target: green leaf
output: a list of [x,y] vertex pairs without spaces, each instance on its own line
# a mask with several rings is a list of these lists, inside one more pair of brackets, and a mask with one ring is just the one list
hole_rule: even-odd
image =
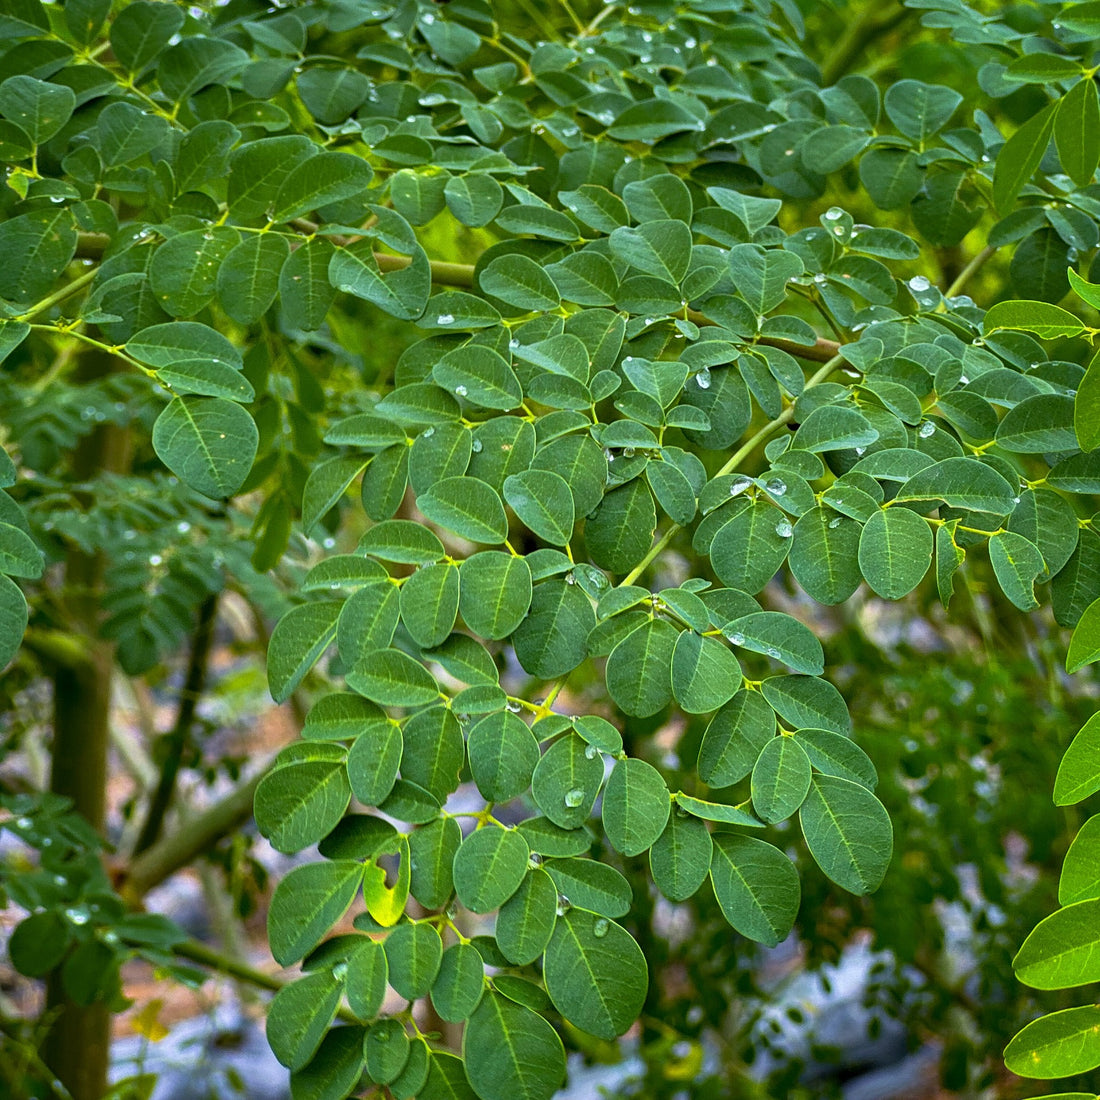
[[508,531],[507,519],[500,498],[489,485],[472,476],[447,477],[438,482],[426,493],[418,496],[417,506],[429,520],[471,541],[494,544],[505,541]]
[[474,1011],[484,992],[484,968],[481,956],[476,948],[468,944],[457,943],[452,945],[443,953],[437,976],[431,990],[432,1003],[440,1018],[449,1023],[457,1023],[466,1020]]
[[383,274],[374,255],[372,240],[364,240],[347,247],[337,247],[330,261],[328,274],[330,282],[336,289],[372,303],[399,320],[413,320],[423,312],[431,291],[431,268],[425,253],[417,246],[409,265]]
[[278,704],[287,700],[335,637],[337,622],[342,606],[338,600],[306,604],[291,609],[279,620],[271,636],[268,653],[268,678],[272,697]]
[[363,866],[356,861],[325,861],[292,868],[276,886],[268,914],[268,938],[273,957],[284,967],[302,959],[346,912],[355,896],[363,879]]
[[786,296],[786,287],[789,280],[803,273],[804,267],[801,259],[795,253],[774,249],[764,249],[758,246],[745,244],[735,246],[730,249],[728,260],[730,271],[738,292],[757,315],[764,315],[780,304]]
[[998,445],[1005,450],[1017,453],[1040,453],[1075,449],[1077,442],[1072,426],[1074,418],[1073,397],[1061,394],[1038,394],[1022,401],[1009,410],[998,426],[996,437]]
[[[1059,102],[1053,128],[1055,142],[1062,167],[1079,188],[1092,183],[1100,157],[1100,109],[1095,82],[1091,76],[1087,76],[1077,82]],[[1057,57],[1057,61],[1075,63],[1066,58]],[[1040,55],[1054,59],[1057,55]]]
[[793,737],[775,737],[765,745],[753,767],[751,784],[753,808],[766,823],[773,824],[786,819],[799,809],[808,794],[811,780],[811,762],[801,746]]
[[262,779],[256,790],[255,813],[257,827],[278,852],[294,853],[320,841],[337,825],[347,810],[352,792],[342,760],[334,761],[313,761],[277,768]]
[[292,1100],[339,1100],[349,1094],[362,1073],[365,1028],[344,1026],[330,1029],[324,1037],[317,1053],[308,1065],[291,1073],[290,1084]]
[[224,398],[237,401],[249,401],[254,396],[251,384],[239,373],[243,365],[240,353],[225,337],[208,326],[192,322],[175,322],[147,327],[139,331],[126,342],[126,353],[157,370],[158,379],[179,392]]
[[266,1021],[266,1034],[273,1052],[280,1063],[292,1070],[301,1069],[313,1058],[335,1016],[343,991],[343,983],[335,979],[331,972],[318,972],[299,979],[280,989],[268,1005]]
[[56,134],[69,119],[76,104],[76,98],[72,89],[63,85],[49,83],[24,74],[9,77],[0,84],[0,114],[23,130],[37,146],[43,144]]
[[388,852],[398,852],[398,876],[393,888],[386,885],[387,871],[376,862],[364,865],[363,895],[368,913],[376,922],[384,927],[393,927],[403,914],[409,893],[411,872],[410,863],[410,849],[408,839],[400,834],[393,845],[389,845]]
[[15,657],[20,647],[29,617],[28,605],[20,589],[6,576],[0,573],[0,670],[4,669]]
[[729,701],[741,685],[741,668],[736,658],[725,644],[713,638],[701,636],[687,629],[677,636],[671,666],[671,684],[676,700],[685,712],[693,714],[711,712]]
[[649,986],[645,959],[636,942],[622,927],[612,921],[575,907],[558,920],[545,956],[544,975],[547,991],[554,1005],[570,1023],[602,1039],[613,1040],[631,1027],[641,1010]]
[[67,919],[54,909],[31,914],[21,921],[11,933],[8,945],[8,952],[11,963],[18,972],[28,977],[44,977],[62,963],[72,943],[72,928]]
[[367,1073],[371,1079],[381,1084],[386,1084],[396,1079],[404,1067],[410,1052],[410,1041],[403,1024],[395,1018],[385,1018],[376,1022],[367,1032],[364,1043],[364,1051]]
[[1016,502],[1016,493],[1003,476],[990,466],[971,458],[953,457],[935,463],[910,477],[901,487],[895,498],[896,502],[936,499],[942,500],[951,507],[1003,516],[1012,512]]
[[684,279],[690,265],[692,244],[691,230],[682,222],[671,218],[647,222],[635,228],[622,227],[614,229],[609,236],[610,249],[615,258],[641,272],[677,285]]
[[439,688],[430,672],[417,661],[402,651],[389,648],[381,648],[363,655],[346,677],[347,685],[365,697],[384,706],[420,706],[439,701]]
[[303,493],[302,520],[303,530],[308,533],[337,505],[353,481],[363,472],[368,460],[357,456],[341,456],[319,464],[310,471]]
[[[152,115],[129,103],[120,101],[109,104],[99,115],[96,124],[98,151],[105,167],[114,167],[132,162],[150,152],[169,136],[170,130],[169,124],[162,118]],[[4,85],[0,85],[0,100],[4,94]]]
[[983,322],[983,332],[988,334],[1003,329],[1020,329],[1034,333],[1044,340],[1078,335],[1085,331],[1083,323],[1071,313],[1057,306],[1046,302],[1017,300],[997,303],[986,312]]
[[1064,989],[1100,980],[1100,925],[1097,919],[1100,914],[1100,900],[1094,898],[1073,903],[1053,913],[1040,922],[1028,936],[1012,963],[1018,979],[1026,985],[1041,989]]
[[389,646],[398,625],[400,597],[396,588],[384,583],[369,586],[356,592],[345,602],[337,623],[337,645],[345,665],[353,665],[368,653]]
[[571,671],[587,656],[587,636],[595,625],[595,613],[588,599],[578,586],[559,580],[549,580],[534,586],[529,613],[515,630],[513,640],[516,656],[521,666],[532,675],[549,680]]
[[574,734],[570,733],[557,741],[544,753],[536,766],[532,781],[532,794],[537,805],[543,814],[562,829],[574,829],[582,825],[590,813],[604,776],[603,759],[594,751],[589,755],[590,746]]
[[12,524],[0,522],[0,573],[16,577],[37,578],[42,575],[45,564],[44,555],[27,533]]
[[890,85],[884,97],[884,108],[889,119],[901,133],[917,142],[923,147],[928,138],[943,128],[963,101],[963,97],[953,89],[940,85],[933,85],[914,80],[902,80]]
[[993,200],[998,211],[1006,214],[1036,170],[1049,144],[1060,102],[1056,101],[1046,106],[1021,126],[1007,141],[998,155],[994,169],[993,184]]
[[487,992],[467,1022],[463,1036],[462,1053],[467,1075],[480,1100],[550,1100],[565,1079],[565,1055],[561,1040],[551,1026],[537,1013],[495,992]]
[[323,152],[295,166],[280,184],[271,221],[287,222],[303,216],[325,205],[358,195],[368,187],[374,174],[371,165],[361,158],[348,153]]
[[439,933],[432,925],[408,922],[400,924],[390,932],[385,942],[385,949],[388,966],[389,984],[404,999],[412,1001],[426,995],[435,980],[440,968],[443,952],[442,942]]
[[388,966],[383,944],[365,937],[347,959],[346,990],[349,1005],[354,1013],[362,1019],[372,1019],[380,1011],[385,995],[388,976]]
[[1060,806],[1076,804],[1100,789],[1100,714],[1094,714],[1077,733],[1062,757],[1054,783],[1054,804]]
[[780,717],[794,728],[821,728],[845,735],[851,735],[851,722],[844,700],[837,689],[827,681],[816,677],[791,675],[772,677],[763,681],[761,688],[764,698]]
[[867,447],[878,439],[878,432],[857,409],[836,405],[825,405],[812,410],[802,423],[795,435],[793,446],[816,453],[853,448]]
[[497,917],[494,935],[501,951],[510,962],[521,966],[534,962],[545,950],[554,929],[558,899],[557,886],[547,871],[540,868],[530,868],[518,889],[501,907]]
[[899,599],[911,592],[921,581],[931,564],[933,537],[927,520],[903,507],[877,510],[864,526],[859,543],[858,560],[860,569],[871,588],[879,595],[887,599]]
[[819,676],[824,670],[824,656],[821,644],[809,629],[790,615],[777,612],[757,612],[737,618],[721,627],[731,644],[781,661],[796,672]]
[[461,1058],[443,1052],[433,1051],[430,1056],[427,1081],[419,1095],[417,1100],[478,1100],[477,1094],[470,1088]]
[[451,711],[444,707],[432,707],[411,717],[402,729],[402,753],[400,765],[402,776],[429,791],[442,801],[459,786],[459,774],[465,757],[465,748],[458,720]]
[[216,290],[219,302],[230,318],[244,325],[254,324],[267,312],[278,294],[280,276],[290,254],[285,238],[276,234],[249,235],[227,253],[217,272]]
[[678,807],[690,815],[705,821],[713,821],[753,828],[762,828],[765,826],[751,814],[740,807],[724,803],[711,802],[686,795],[681,791],[673,796]]
[[609,656],[605,673],[608,692],[618,707],[627,714],[638,717],[647,717],[658,712],[671,701],[672,695],[671,669],[679,637],[675,628],[665,620],[655,619],[647,622],[629,634],[616,645]]
[[504,498],[520,520],[538,537],[556,546],[565,546],[570,540],[575,520],[574,501],[568,484],[560,475],[548,470],[530,469],[518,474],[513,474],[506,478],[503,485]]
[[399,727],[388,722],[374,725],[359,735],[350,748],[347,760],[347,772],[352,791],[359,802],[366,806],[378,806],[383,802],[394,786],[402,756],[402,735]]
[[1100,599],[1096,599],[1084,612],[1072,633],[1066,659],[1066,672],[1072,673],[1100,659]]
[[643,480],[637,478],[607,493],[585,523],[585,536],[590,558],[596,565],[613,573],[626,573],[640,562],[650,548],[656,525],[656,513],[652,495]]
[[419,565],[438,561],[444,557],[444,548],[438,537],[423,525],[407,520],[388,520],[372,526],[363,536],[358,546],[359,552],[371,555],[385,561],[410,565]]
[[335,298],[335,289],[329,281],[328,272],[334,253],[334,246],[322,237],[303,242],[289,255],[279,272],[278,293],[285,323],[292,329],[313,331],[321,327]]
[[187,317],[195,314],[211,301],[215,293],[220,267],[238,244],[240,234],[233,228],[221,226],[187,231],[169,238],[154,253],[149,269],[150,284],[158,302],[172,317]]
[[707,728],[700,745],[697,766],[700,778],[711,787],[719,789],[733,785],[750,773],[761,750],[774,738],[776,725],[775,712],[761,694],[743,689],[737,692],[730,701],[715,714]]
[[646,762],[638,759],[626,759],[617,762],[606,784],[602,804],[602,817],[604,829],[613,848],[628,857],[638,855],[647,850],[662,833],[669,815],[670,801],[668,789],[659,772]]
[[1062,906],[1085,900],[1100,898],[1100,827],[1100,815],[1094,815],[1085,822],[1072,842],[1064,860],[1059,881],[1058,900]]
[[19,302],[33,302],[47,294],[74,256],[77,244],[77,232],[71,211],[64,207],[57,209],[35,210],[0,223],[0,252],[6,260],[0,270],[0,296]]
[[497,909],[516,892],[526,873],[530,851],[522,836],[514,830],[497,827],[485,827],[474,832],[464,840],[454,858],[454,880],[458,900],[474,913],[484,913]]
[[499,551],[482,551],[464,560],[460,568],[461,588],[459,599],[459,609],[467,626],[480,637],[492,640],[508,637],[516,629],[527,613],[532,597],[531,570],[524,560]]
[[624,916],[631,910],[632,894],[630,885],[623,875],[608,865],[591,859],[559,858],[546,863],[545,867],[554,882],[558,892],[580,908],[613,918]]
[[794,577],[810,597],[828,606],[846,601],[855,591],[863,579],[858,564],[858,549],[862,527],[856,520],[836,515],[829,508],[817,507],[804,514],[795,525],[789,559],[789,566]]
[[506,802],[526,792],[531,783],[533,772],[540,759],[538,744],[530,729],[517,715],[506,710],[485,716],[470,731],[467,745],[471,772],[479,791],[488,802]]
[[759,592],[775,574],[786,558],[792,543],[793,527],[784,514],[770,504],[758,500],[737,513],[717,531],[711,543],[709,554],[714,571],[725,585],[751,593]]
[[827,876],[839,885],[857,895],[873,892],[882,882],[891,859],[893,840],[891,823],[887,812],[873,794],[860,785],[842,778],[823,774],[812,777],[810,790],[800,812],[802,831],[812,856]]
[[415,643],[423,648],[431,648],[440,644],[449,636],[457,618],[460,598],[459,570],[448,562],[424,566],[406,580],[401,590],[400,600],[402,621]]
[[873,791],[877,784],[877,776],[874,765],[866,753],[849,738],[831,731],[816,729],[797,730],[795,736],[815,769],[823,773],[840,777],[860,784]]
[[184,13],[178,8],[149,0],[136,0],[119,11],[111,25],[110,42],[114,55],[127,71],[135,73],[142,69],[158,56],[184,22]]
[[517,254],[496,257],[488,263],[478,276],[480,287],[485,293],[499,299],[509,305],[525,311],[544,311],[555,309],[560,303],[560,296],[550,276],[529,257]]
[[238,405],[220,398],[179,397],[172,400],[159,415],[153,427],[152,442],[158,457],[188,486],[216,500],[230,497],[242,486],[250,471],[257,451],[259,438],[255,423],[246,411]]
[[426,908],[436,908],[444,906],[453,893],[453,859],[462,840],[461,830],[454,818],[440,817],[411,832],[409,842],[411,864],[410,892]]
[[701,819],[687,815],[678,809],[671,813],[661,835],[652,845],[649,852],[650,869],[655,884],[665,898],[673,902],[683,901],[693,896],[702,884],[709,871],[712,853],[712,843],[710,833]]
[[758,840],[729,833],[718,833],[714,836],[710,872],[716,896],[725,918],[738,932],[752,940],[773,948],[791,932],[800,902],[800,887],[797,873],[788,858],[774,846]]
[[1029,1078],[1052,1079],[1090,1071],[1100,1066],[1100,1044],[1096,1040],[1097,1030],[1100,1026],[1100,1006],[1088,1005],[1051,1013],[1029,1023],[1011,1040],[1004,1052],[1005,1064],[1010,1071]]
[[989,539],[989,554],[997,580],[1005,594],[1014,605],[1024,611],[1032,610],[1040,605],[1034,594],[1034,583],[1046,570],[1046,565],[1038,548],[1023,536],[1011,531],[1000,531]]
[[522,404],[523,393],[516,375],[506,360],[497,352],[485,346],[468,345],[449,352],[432,369],[432,377],[438,385],[466,401],[481,407],[508,411]]
[[456,218],[464,225],[478,227],[488,224],[499,213],[503,200],[503,190],[494,178],[486,174],[470,173],[449,178],[446,183],[444,193],[447,205]]

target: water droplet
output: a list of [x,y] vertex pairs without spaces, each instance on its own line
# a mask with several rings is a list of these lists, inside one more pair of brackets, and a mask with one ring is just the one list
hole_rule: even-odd
[[709,368],[704,368],[695,375],[696,385],[701,389],[705,390],[710,388],[711,384],[711,376]]
[[517,703],[509,702],[506,705],[506,710],[514,714],[520,713],[521,709],[521,705]]
[[857,456],[863,456],[866,451],[866,447],[856,447],[855,452]]
[[375,1029],[375,1033],[374,1038],[376,1042],[388,1043],[390,1038],[389,1030]]
[[481,440],[475,439],[472,443],[472,453],[481,453],[483,449],[483,444]]
[[88,922],[89,916],[87,909],[80,907],[73,907],[65,910],[65,916],[73,925],[83,925]]
[[584,799],[584,791],[580,788],[572,788],[564,795],[564,802],[567,807],[572,808],[576,808],[580,806]]
[[788,520],[781,520],[775,527],[776,534],[783,538],[790,538],[793,534],[793,529]]
[[967,385],[970,380],[968,376],[962,375],[959,380],[959,385]]
[[328,549],[332,549],[335,547],[336,543],[335,539],[331,537],[326,537],[322,542],[323,548]]
[[463,397],[467,396],[468,390],[466,386],[460,384],[456,386],[454,391],[457,396]]
[[161,555],[157,554],[152,554],[149,559],[149,564],[154,567],[159,566],[163,563],[163,559]]
[[608,919],[600,917],[593,925],[593,935],[597,938],[602,938],[606,936],[608,931],[609,925]]
[[559,895],[558,903],[556,909],[556,915],[560,917],[564,916],[572,906],[570,901],[565,895]]
[[177,525],[177,531],[181,534],[187,534],[191,529],[190,523],[186,521],[180,521]]
[[918,434],[920,438],[928,438],[933,435],[936,429],[934,424],[930,421],[924,421],[920,426],[918,430]]
[[836,226],[833,230],[834,235],[839,236],[843,236],[845,232],[844,228],[841,226]]
[[931,283],[929,279],[922,275],[918,275],[911,278],[908,282],[910,289],[916,292],[923,292],[930,289]]
[[840,526],[841,522],[841,517],[836,516],[829,520],[827,526],[831,529],[835,529]]
[[565,578],[566,583],[570,585],[576,585],[576,578],[572,573],[568,573]]
[[731,482],[729,489],[729,495],[734,498],[747,490],[753,483],[751,478],[745,475],[740,475]]
[[843,217],[844,212],[841,208],[834,206],[829,209],[823,216],[826,221],[836,221]]
[[595,759],[598,753],[596,746],[590,744],[586,747],[585,754],[586,758],[590,760]]
[[732,645],[741,646],[745,644],[745,637],[743,633],[737,632],[728,635],[728,640]]
[[437,325],[445,326],[453,324],[455,320],[454,316],[451,314],[440,314],[437,318]]
[[429,438],[433,436],[435,432],[434,427],[429,427],[421,433],[422,438]]
[[624,457],[628,459],[635,457],[635,448],[631,447],[625,447],[622,452]]
[[15,824],[18,828],[25,830],[31,828],[33,822],[31,818],[24,816],[16,819]]
[[827,276],[823,273],[818,273],[813,276],[813,281],[818,284],[824,284],[827,280]]
[[1018,504],[1021,502],[1021,498],[1018,496],[1014,496],[1013,501],[1014,504]]
[[769,646],[766,649],[767,656],[773,659],[779,659],[780,655],[780,651],[777,647]]
[[785,494],[787,490],[787,486],[785,482],[778,478],[774,478],[768,480],[765,484],[765,488],[768,493],[774,496],[781,496]]
[[60,204],[65,202],[65,196],[51,196],[50,201],[55,204]]

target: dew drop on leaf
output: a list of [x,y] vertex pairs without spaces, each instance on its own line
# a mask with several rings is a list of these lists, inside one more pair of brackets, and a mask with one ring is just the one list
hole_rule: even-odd
[[593,933],[596,938],[602,938],[606,936],[609,928],[609,921],[605,918],[600,918],[593,924]]
[[570,808],[575,808],[581,805],[584,798],[584,791],[580,788],[573,788],[566,792],[564,799],[565,805]]

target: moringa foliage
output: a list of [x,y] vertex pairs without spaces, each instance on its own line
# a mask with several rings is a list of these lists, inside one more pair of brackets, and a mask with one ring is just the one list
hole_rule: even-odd
[[[133,670],[172,650],[204,595],[277,562],[292,533],[362,532],[356,545],[316,560],[271,636],[268,674],[278,702],[307,684],[314,699],[303,732],[257,789],[256,823],[279,852],[320,851],[278,884],[268,918],[273,958],[305,972],[273,999],[267,1032],[300,1100],[340,1100],[366,1078],[398,1097],[548,1100],[566,1074],[561,1031],[612,1040],[630,1030],[646,1004],[647,962],[629,930],[628,861],[647,860],[656,890],[673,903],[710,888],[734,931],[773,946],[796,926],[801,886],[783,834],[796,820],[811,856],[829,879],[856,895],[877,889],[892,858],[891,825],[816,636],[766,596],[779,573],[821,605],[841,604],[860,588],[901,600],[931,573],[944,606],[966,557],[987,558],[1004,597],[1025,613],[1049,597],[1057,623],[1072,628],[1100,595],[1100,533],[1089,520],[1100,488],[1098,368],[1050,355],[1049,342],[1094,331],[1055,304],[1073,287],[1091,309],[1100,292],[1083,264],[1100,243],[1100,127],[1093,65],[1100,5],[1062,3],[990,15],[959,0],[907,0],[908,17],[980,51],[992,115],[944,85],[824,73],[795,0],[649,0],[603,8],[561,33],[568,6],[531,42],[481,0],[324,0],[298,5],[4,1],[0,151],[9,168],[0,200],[0,383],[11,448],[25,470],[46,470],[102,421],[132,425],[171,474],[139,509],[123,478],[79,488],[136,513],[117,531],[102,507],[62,519],[57,485],[15,487],[37,524],[0,493],[0,661],[13,657],[28,617],[21,588],[42,573],[41,541],[120,552],[107,632]],[[1068,985],[1096,933],[1097,853],[1087,826],[1069,859],[1068,907],[1041,927],[1018,960],[1023,980]],[[987,257],[1008,248],[1017,300],[985,311],[962,291]],[[34,367],[43,349],[108,356],[114,371],[76,388]],[[662,772],[667,732],[702,721],[692,782],[670,789]],[[223,502],[250,495],[258,504],[251,532],[196,541]],[[1055,796],[1067,802],[1094,789],[1089,741],[1071,750]],[[873,226],[817,201],[837,179],[882,215]],[[942,290],[939,260],[979,226],[985,248]],[[412,1010],[427,997],[440,1021],[462,1026],[460,1051],[419,1030]],[[346,347],[349,316],[404,337],[400,358],[380,343]],[[355,364],[358,384],[337,400],[318,382],[326,356]],[[1022,1073],[1055,1044],[1048,1031],[1014,1041],[1009,1062]],[[482,797],[473,812],[447,802],[465,779]],[[388,984],[410,1007],[382,1012]],[[1092,647],[1096,626],[1080,626],[1074,645]]]

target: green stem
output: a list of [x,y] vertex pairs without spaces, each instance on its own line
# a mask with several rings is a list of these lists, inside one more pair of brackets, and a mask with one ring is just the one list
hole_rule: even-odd
[[870,43],[902,22],[910,14],[906,9],[895,10],[883,18],[883,9],[871,0],[857,19],[847,25],[846,29],[822,66],[822,86],[830,86],[847,73]]
[[55,305],[78,292],[91,283],[98,273],[98,267],[86,272],[35,305],[30,309],[14,318],[18,321],[27,321],[47,311]]
[[[764,440],[768,438],[776,429],[788,423],[793,417],[794,407],[792,403],[780,415],[762,427],[740,448],[731,457],[715,476],[722,476],[731,472]],[[624,577],[621,584],[626,585],[632,584],[663,551],[682,526],[678,524],[672,524],[653,545],[640,563]],[[806,381],[804,392],[825,380],[844,360],[839,356],[835,356]]]
[[970,280],[992,256],[997,250],[997,246],[987,245],[971,259],[945,292],[945,298],[950,298],[960,294]]

